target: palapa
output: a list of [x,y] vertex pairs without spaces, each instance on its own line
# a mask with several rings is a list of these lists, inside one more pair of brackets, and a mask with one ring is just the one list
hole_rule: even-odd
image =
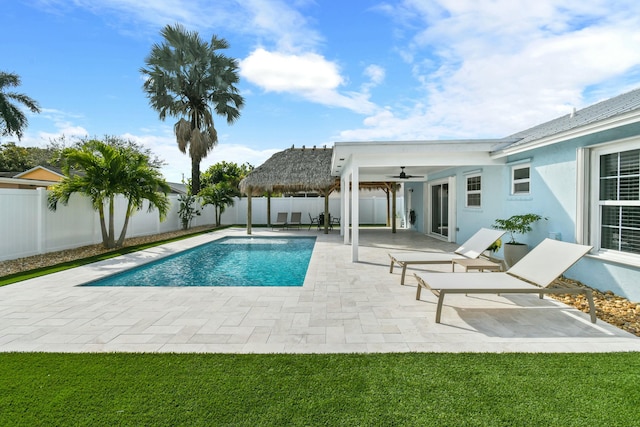
[[[324,216],[325,220],[324,231],[328,233],[329,224],[328,205],[328,197],[334,191],[340,191],[340,179],[331,175],[332,148],[303,147],[297,148],[293,147],[274,154],[263,164],[255,168],[241,181],[239,186],[242,193],[248,196],[247,234],[251,234],[251,196],[260,196],[266,193],[268,198],[267,207],[268,218],[270,218],[270,194],[275,193],[286,193],[302,191],[312,191],[317,192],[325,198]],[[399,185],[394,182],[360,182],[359,189],[382,189],[387,195],[387,225],[392,224],[392,232],[395,232],[395,192]],[[393,193],[393,204],[390,215],[389,199],[390,193]]]
[[[339,180],[331,174],[332,149],[324,147],[320,148],[303,148],[293,147],[273,155],[263,164],[251,171],[240,183],[240,191],[248,196],[248,210],[247,233],[251,235],[251,196],[257,196],[267,193],[268,197],[275,192],[318,191],[325,199],[325,233],[328,233],[328,197],[331,192],[339,188]],[[268,203],[268,217],[270,217],[270,203]]]
[[265,193],[308,191],[318,191],[322,193],[336,189],[340,182],[331,173],[332,148],[297,148],[293,147],[274,154],[267,161],[250,172],[240,183],[240,189],[244,194],[259,195]]

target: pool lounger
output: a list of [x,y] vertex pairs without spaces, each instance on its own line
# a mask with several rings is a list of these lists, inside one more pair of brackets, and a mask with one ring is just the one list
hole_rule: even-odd
[[506,272],[488,273],[414,273],[418,283],[416,299],[420,299],[422,288],[428,289],[438,297],[435,322],[440,324],[443,302],[446,294],[489,294],[528,293],[539,294],[540,298],[545,294],[560,294],[573,293],[584,294],[589,303],[591,323],[596,323],[596,316],[592,293],[590,288],[560,287],[549,288],[548,286],[568,269],[590,250],[590,246],[579,245],[550,239],[546,239]]
[[504,235],[505,231],[482,228],[466,241],[457,249],[453,252],[401,252],[388,254],[391,260],[390,273],[393,273],[394,264],[399,265],[402,269],[400,284],[405,285],[406,268],[410,265],[441,264],[450,264],[455,259],[473,259],[477,258],[490,246]]

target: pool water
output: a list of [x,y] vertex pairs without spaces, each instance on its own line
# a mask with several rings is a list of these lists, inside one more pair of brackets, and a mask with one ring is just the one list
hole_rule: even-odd
[[192,286],[302,286],[304,281],[315,242],[315,237],[291,237],[281,238],[259,237],[227,237],[176,254],[108,277],[84,284],[83,286],[158,286],[166,287]]

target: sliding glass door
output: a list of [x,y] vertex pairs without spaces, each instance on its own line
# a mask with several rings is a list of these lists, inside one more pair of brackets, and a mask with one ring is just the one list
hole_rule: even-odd
[[445,237],[449,236],[449,182],[430,184],[431,215],[430,228],[430,233]]

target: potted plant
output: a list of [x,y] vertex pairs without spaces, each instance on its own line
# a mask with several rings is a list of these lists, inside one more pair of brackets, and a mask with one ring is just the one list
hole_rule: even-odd
[[524,234],[532,230],[532,224],[544,218],[537,214],[531,214],[514,215],[507,219],[496,219],[493,228],[505,231],[509,234],[509,239],[504,245],[504,259],[508,266],[512,266],[524,256],[529,250],[526,244],[516,241],[515,234]]

